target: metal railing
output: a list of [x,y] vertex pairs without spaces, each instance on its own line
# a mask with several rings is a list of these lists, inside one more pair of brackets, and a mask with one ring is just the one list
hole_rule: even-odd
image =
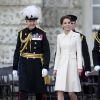
[[[8,67],[4,68],[1,68],[0,71],[0,100],[17,100],[19,91],[17,90],[19,90],[18,87],[19,86],[18,79],[14,79],[12,73],[12,67]],[[79,95],[80,99],[82,100],[86,100],[87,96],[89,99],[90,100],[96,100],[93,98],[96,98],[96,94],[97,86],[98,75],[96,74],[92,74],[94,75],[90,75],[87,80],[88,81],[83,82],[83,81],[81,82],[82,90],[82,91]],[[56,100],[56,94],[54,90],[54,79],[52,80],[53,77],[51,75],[50,78],[52,81],[52,83],[48,85],[46,85],[47,91],[45,95],[45,100]],[[33,97],[34,99],[34,94],[30,94],[29,98],[31,98],[28,100],[34,100]],[[68,100],[68,95],[66,95],[68,93],[65,93],[65,99],[66,100]],[[84,86],[87,90],[88,88],[88,92],[84,90]],[[88,93],[85,93],[86,92]]]

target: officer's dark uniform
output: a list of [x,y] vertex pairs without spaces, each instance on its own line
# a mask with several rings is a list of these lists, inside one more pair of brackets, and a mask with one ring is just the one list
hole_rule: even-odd
[[[23,95],[28,93],[36,93],[36,100],[41,100],[43,99],[38,99],[39,95],[37,94],[45,92],[45,88],[44,79],[42,76],[42,69],[44,68],[48,69],[49,66],[50,54],[49,44],[47,39],[46,34],[44,31],[39,28],[35,27],[34,29],[30,30],[27,28],[26,28],[22,30],[18,33],[17,43],[14,55],[13,68],[14,70],[18,70],[19,74],[19,88],[20,92],[21,92],[25,93],[21,95]],[[25,98],[20,100],[27,100],[29,99],[24,99],[28,97],[26,94],[25,96],[22,96]]]
[[[94,47],[92,53],[93,60],[94,66],[99,65],[100,67],[100,29],[96,34],[94,42]],[[100,99],[100,70],[99,70],[98,82],[97,95],[98,99],[99,98],[98,100]]]
[[[91,66],[90,66],[90,55],[89,55],[88,46],[86,41],[86,38],[85,35],[82,34],[74,30],[76,32],[80,34],[80,37],[81,37],[81,43],[82,43],[82,56],[84,61],[84,66],[83,66],[83,70],[81,74],[80,79],[81,82],[87,81],[87,77],[85,76],[85,71],[91,71]],[[83,91],[85,94],[88,94],[89,93],[89,86],[84,86],[82,87]],[[93,89],[92,89],[93,90]],[[93,91],[92,92],[93,92]]]
[[82,54],[84,62],[84,66],[83,67],[85,68],[82,68],[86,71],[91,71],[90,61],[90,57],[88,49],[88,45],[87,44],[85,35],[82,34],[74,30],[76,32],[80,34],[82,45]]

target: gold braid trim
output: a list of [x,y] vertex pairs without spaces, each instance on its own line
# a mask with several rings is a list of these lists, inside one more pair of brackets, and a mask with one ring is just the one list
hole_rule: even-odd
[[100,40],[98,36],[98,32],[96,32],[94,36],[95,40],[99,43],[99,53],[100,51]]
[[21,43],[23,43],[27,42],[28,38],[29,40],[30,34],[24,39],[22,41],[22,30],[20,33],[20,37]]
[[95,40],[100,44],[100,40],[98,36],[98,32],[96,32],[94,36]]
[[20,51],[20,55],[21,55],[23,51],[27,46],[28,42],[32,39],[32,37],[30,33],[23,41],[22,38],[22,30],[20,33],[20,37],[21,45],[21,47],[23,43],[25,43],[23,47]]

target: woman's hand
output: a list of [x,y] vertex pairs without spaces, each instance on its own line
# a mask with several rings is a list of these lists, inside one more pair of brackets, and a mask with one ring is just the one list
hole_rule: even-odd
[[83,69],[78,69],[79,76],[81,76],[82,70]]
[[57,70],[53,70],[53,75],[56,76],[57,72]]

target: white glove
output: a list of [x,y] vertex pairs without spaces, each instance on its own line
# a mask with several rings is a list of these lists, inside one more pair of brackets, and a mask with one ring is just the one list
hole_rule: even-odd
[[44,77],[48,75],[48,73],[47,69],[43,68],[42,71],[42,77]]
[[12,73],[14,78],[17,78],[18,76],[18,71],[17,70],[13,70],[13,72]]
[[91,72],[90,71],[86,71],[85,74],[85,76],[89,76],[89,75]]
[[95,71],[99,71],[100,70],[100,66],[98,65],[97,64],[94,68]]

